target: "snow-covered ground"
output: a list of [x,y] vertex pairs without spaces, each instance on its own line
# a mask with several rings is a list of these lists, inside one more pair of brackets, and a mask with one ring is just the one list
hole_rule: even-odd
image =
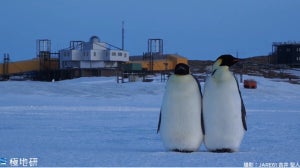
[[260,77],[244,76],[244,79],[255,79],[258,83],[258,89],[244,89],[241,83],[241,89],[247,112],[248,131],[246,133],[239,152],[235,153],[213,153],[207,152],[203,144],[197,153],[180,153],[165,151],[159,136],[156,131],[160,107],[165,84],[158,79],[152,82],[141,82],[117,84],[115,77],[100,77],[82,78],[51,83],[32,81],[12,81],[0,82],[1,99],[0,104],[0,159],[7,159],[7,167],[13,159],[18,161],[19,167],[25,161],[21,158],[38,158],[37,166],[240,166],[253,166],[282,165],[295,166],[300,165],[300,85],[291,84],[286,82],[278,82]]

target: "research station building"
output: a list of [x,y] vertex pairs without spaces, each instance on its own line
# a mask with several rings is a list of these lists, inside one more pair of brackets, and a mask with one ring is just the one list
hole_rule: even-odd
[[119,67],[123,63],[129,61],[129,53],[123,50],[108,43],[100,41],[99,37],[93,35],[88,42],[80,41],[70,41],[70,45],[69,48],[63,49],[59,51],[60,57],[60,69],[67,69],[76,68],[83,69],[104,68],[115,68]]

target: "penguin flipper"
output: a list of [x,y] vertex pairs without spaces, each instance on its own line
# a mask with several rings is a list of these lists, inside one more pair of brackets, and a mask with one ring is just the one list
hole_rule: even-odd
[[241,101],[241,115],[242,113],[241,117],[243,125],[245,131],[247,131],[246,116],[246,111],[242,96],[241,97],[241,92],[239,87],[238,80],[235,78],[237,85]]
[[246,111],[242,97],[241,98],[242,110],[241,108],[242,112],[241,110],[242,114],[242,119],[244,130],[247,131],[246,116]]
[[204,122],[203,112],[203,108],[201,106],[201,126],[203,135],[205,135],[205,131]]
[[199,90],[201,98],[201,103],[200,101],[201,105],[201,125],[203,136],[205,133],[204,123],[203,112],[203,104],[202,100],[203,102],[203,97],[201,89],[201,86],[199,80],[193,75],[192,74],[193,77],[196,81],[198,85]]
[[159,120],[157,130],[157,134],[160,130],[161,120],[161,111],[160,109]]
[[192,75],[195,80],[197,83],[201,97],[202,100],[202,95],[201,86],[199,80],[193,75]]

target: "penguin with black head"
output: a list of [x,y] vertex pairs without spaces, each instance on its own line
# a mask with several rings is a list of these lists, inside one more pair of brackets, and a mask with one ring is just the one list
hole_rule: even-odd
[[186,64],[180,63],[175,66],[174,74],[168,79],[163,97],[160,114],[158,126],[157,133],[160,133],[163,143],[167,150],[179,152],[193,152],[198,150],[201,144],[203,139],[203,135],[201,125],[201,121],[202,99],[201,87],[197,79],[190,74],[189,66]]
[[233,65],[239,61],[239,59],[234,57],[231,55],[222,55],[218,57],[213,65],[213,70],[211,75],[206,81],[204,86],[203,99],[203,122],[205,132],[204,139],[204,143],[206,147],[209,151],[216,152],[234,152],[238,151],[241,143],[244,136],[245,131],[247,131],[246,118],[246,111],[237,80],[229,69],[229,67]]

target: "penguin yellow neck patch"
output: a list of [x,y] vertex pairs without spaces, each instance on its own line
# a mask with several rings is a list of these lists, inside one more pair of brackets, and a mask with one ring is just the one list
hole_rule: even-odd
[[213,70],[218,69],[218,66],[219,68],[222,62],[222,59],[218,59],[213,65]]

